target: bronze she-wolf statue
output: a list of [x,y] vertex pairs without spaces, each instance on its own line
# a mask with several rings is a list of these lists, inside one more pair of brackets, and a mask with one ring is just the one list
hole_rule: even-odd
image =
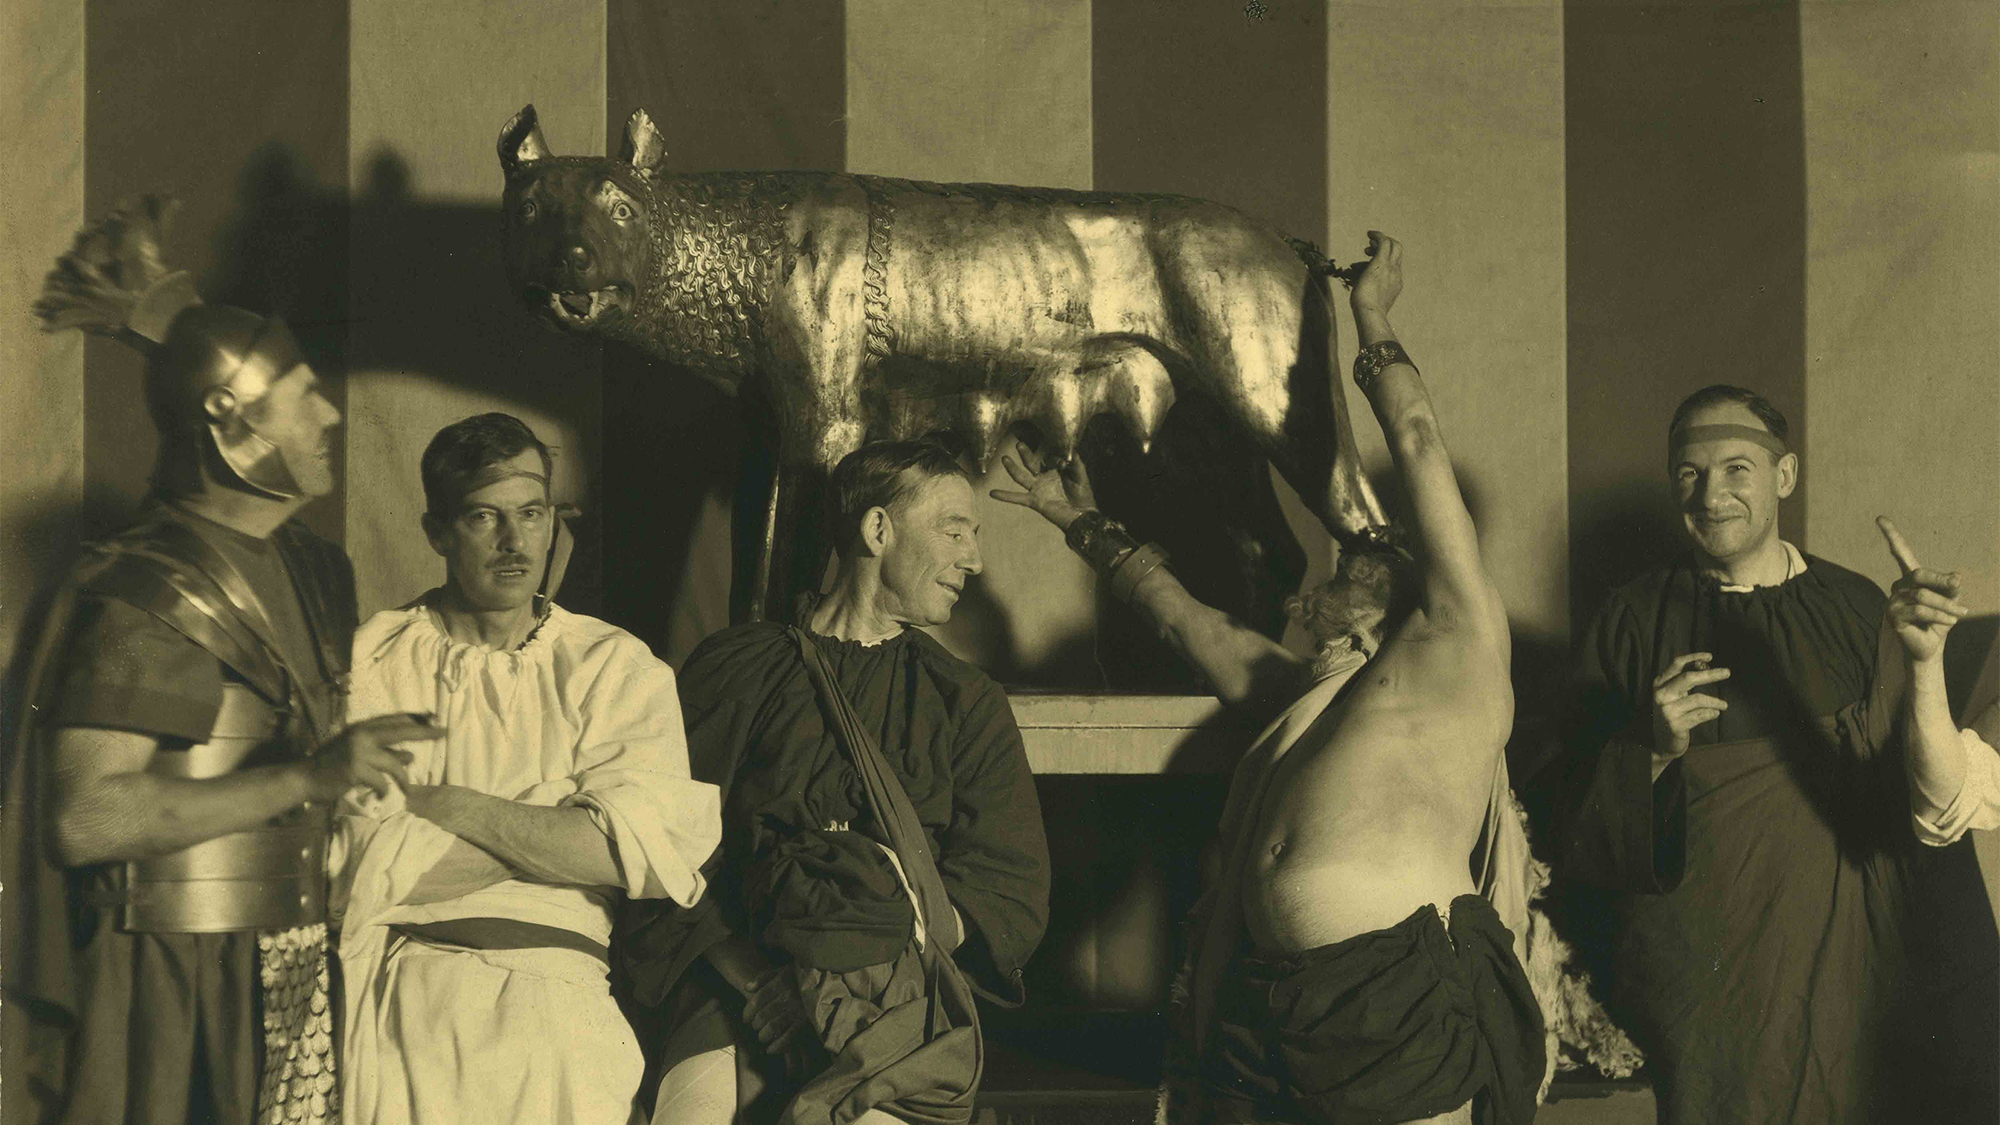
[[[754,400],[777,431],[778,467],[761,545],[737,574],[738,616],[784,615],[796,589],[821,571],[788,545],[813,544],[818,484],[842,456],[867,440],[956,433],[984,466],[1014,423],[1029,423],[1067,459],[1095,415],[1122,416],[1145,451],[1175,403],[1214,419],[1257,458],[1265,511],[1278,512],[1260,462],[1267,457],[1330,532],[1345,542],[1386,533],[1381,509],[1360,470],[1337,374],[1326,261],[1308,244],[1287,239],[1224,205],[1180,196],[924,182],[827,172],[675,173],[665,170],[665,143],[643,110],[632,114],[619,158],[553,156],[528,105],[499,135],[510,279],[531,307],[559,327],[624,342]],[[1270,553],[1259,541],[1281,533],[1297,553],[1280,516],[1239,538],[1247,555]],[[1248,512],[1259,498],[1238,496],[1230,503]]]

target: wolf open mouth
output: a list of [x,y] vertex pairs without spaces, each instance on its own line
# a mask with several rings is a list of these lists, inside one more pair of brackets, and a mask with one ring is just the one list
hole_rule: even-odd
[[611,286],[591,291],[543,291],[542,295],[552,316],[563,326],[571,328],[587,328],[624,310],[628,300],[628,292],[624,286]]

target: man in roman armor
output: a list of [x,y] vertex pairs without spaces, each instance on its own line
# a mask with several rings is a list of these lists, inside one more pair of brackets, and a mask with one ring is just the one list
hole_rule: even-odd
[[0,871],[3,881],[9,1119],[70,1123],[297,1122],[336,1116],[325,928],[327,827],[332,802],[355,785],[382,787],[403,774],[406,758],[387,743],[436,737],[423,719],[400,715],[341,729],[342,689],[357,609],[346,556],[291,517],[335,486],[328,442],[340,418],[283,322],[237,308],[201,304],[186,273],[165,271],[157,245],[169,205],[151,196],[83,233],[51,274],[36,311],[49,331],[75,328],[119,338],[146,351],[145,394],[160,436],[153,488],[133,525],[88,550],[61,587],[29,670],[28,699],[9,762]]

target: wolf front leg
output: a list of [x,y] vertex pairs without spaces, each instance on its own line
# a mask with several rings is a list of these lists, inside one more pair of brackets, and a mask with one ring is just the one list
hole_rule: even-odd
[[768,427],[756,426],[745,450],[733,517],[730,619],[732,624],[760,621],[794,622],[800,594],[818,591],[831,552],[825,517],[826,475],[815,468],[787,465],[778,454],[776,436]]

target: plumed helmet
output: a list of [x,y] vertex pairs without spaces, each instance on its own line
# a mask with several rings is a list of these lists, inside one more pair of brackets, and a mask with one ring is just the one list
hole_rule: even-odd
[[239,485],[272,498],[295,499],[302,493],[280,450],[257,431],[271,384],[305,360],[295,338],[281,320],[234,307],[203,304],[186,271],[169,271],[161,261],[159,245],[175,204],[161,197],[150,196],[118,208],[103,222],[80,233],[72,250],[59,258],[34,309],[47,332],[74,329],[115,338],[147,354],[146,396],[162,444],[153,484],[170,493],[194,489],[205,459]]

